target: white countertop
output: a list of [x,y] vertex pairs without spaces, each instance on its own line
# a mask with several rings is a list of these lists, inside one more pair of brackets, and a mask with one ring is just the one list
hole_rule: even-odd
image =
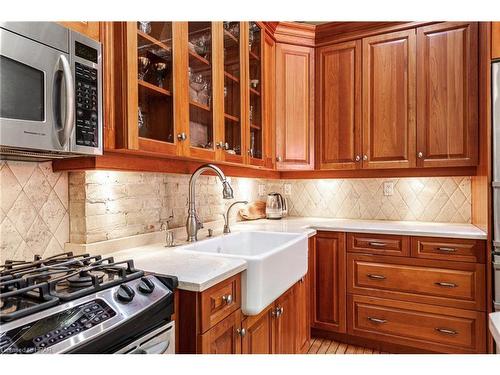
[[[489,329],[493,338],[495,341],[498,347],[500,347],[500,310],[499,312],[491,313],[489,315]],[[497,354],[499,354],[498,351]]]
[[[184,252],[180,247],[165,249],[162,232],[153,233],[86,245],[67,244],[66,250],[113,256],[116,260],[133,259],[137,268],[150,272],[166,275],[174,275],[178,277],[180,289],[200,292],[246,269],[246,261],[235,258],[229,258]],[[316,230],[331,231],[376,233],[459,238],[470,239],[486,239],[486,233],[471,224],[454,224],[399,221],[360,220],[342,219],[310,218],[290,217],[282,220],[261,220],[232,223],[231,228],[232,232],[243,231],[268,231],[298,233],[306,233],[310,236],[316,235]],[[214,228],[214,235],[221,235],[221,221],[205,224],[205,228],[199,232],[199,239],[206,237],[207,228]],[[175,230],[177,240],[185,238],[185,228],[179,228]]]

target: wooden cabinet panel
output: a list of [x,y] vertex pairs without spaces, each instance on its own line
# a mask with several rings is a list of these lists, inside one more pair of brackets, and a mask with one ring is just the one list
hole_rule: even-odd
[[363,39],[363,162],[363,168],[406,168],[415,166],[415,30],[409,30],[399,32],[375,36]]
[[96,40],[100,40],[100,22],[82,21],[67,21],[69,22],[63,21],[58,23],[70,29],[85,35]]
[[263,141],[265,166],[267,168],[274,168],[276,151],[276,108],[275,104],[276,96],[276,87],[275,83],[276,69],[276,44],[272,37],[265,33],[264,41],[263,56],[264,62],[263,81],[262,85],[263,89],[263,106],[264,112],[263,114],[264,120],[263,124],[265,137]]
[[383,255],[402,256],[409,256],[410,252],[410,241],[409,237],[396,235],[375,234],[353,233],[347,233],[347,252],[367,253]]
[[309,276],[307,275],[294,286],[295,290],[296,328],[296,338],[295,353],[304,353],[309,349],[310,333],[310,323],[309,312],[310,308],[309,299]]
[[492,59],[495,59],[500,58],[500,22],[492,22],[491,30],[492,34],[491,43],[491,51]]
[[242,324],[242,328],[245,330],[245,334],[242,339],[242,354],[273,354],[275,346],[274,339],[274,322],[275,318],[272,313],[274,310],[274,304],[272,304],[257,316],[250,316],[246,317]]
[[276,138],[277,168],[281,170],[291,170],[296,169],[307,170],[314,169],[314,110],[313,106],[314,96],[314,69],[313,65],[314,55],[314,49],[306,47],[277,43],[276,53]]
[[457,261],[477,263],[484,263],[486,248],[485,241],[478,240],[458,239],[423,237],[412,237],[411,244],[411,253],[413,257],[429,259]]
[[314,310],[312,321],[313,327],[335,332],[346,332],[346,310],[345,301],[346,295],[345,250],[345,234],[332,232],[319,232],[316,236],[316,241],[313,264],[314,276],[314,298],[313,302]]
[[479,312],[440,307],[397,301],[386,300],[370,297],[350,295],[348,299],[349,307],[349,324],[348,332],[353,335],[399,344],[412,346],[426,350],[448,353],[468,353],[485,352],[485,314]]
[[206,354],[241,354],[241,337],[238,332],[241,322],[241,314],[240,310],[237,310],[205,333],[199,336],[199,346],[201,349],[201,353]]
[[453,262],[443,262],[413,259],[409,258],[378,256],[371,256],[348,254],[347,267],[348,280],[347,288],[350,293],[376,296],[469,309],[475,309],[484,311],[484,290],[485,286],[484,279],[485,265]]
[[200,307],[201,332],[204,332],[219,322],[232,313],[240,308],[241,304],[241,275],[238,274],[202,292],[200,296],[201,300]]
[[477,23],[453,22],[446,22],[417,29],[417,49],[418,53],[417,64],[417,140],[418,166],[424,167],[468,166],[477,164],[478,140],[478,36]]
[[276,346],[276,353],[281,354],[294,354],[296,350],[296,339],[297,325],[298,321],[296,311],[297,313],[296,298],[295,294],[296,290],[295,287],[292,287],[275,301],[275,306],[280,312],[275,324],[276,340],[275,344]]
[[362,152],[361,147],[361,41],[357,40],[318,48],[316,52],[316,77],[318,82],[317,105],[318,126],[317,153],[319,169],[355,169],[361,167]]

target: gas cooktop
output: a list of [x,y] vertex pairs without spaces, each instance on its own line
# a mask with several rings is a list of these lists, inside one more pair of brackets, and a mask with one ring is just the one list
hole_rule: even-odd
[[[177,278],[170,276],[145,275],[143,271],[135,269],[133,261],[129,260],[117,262],[111,257],[91,256],[87,254],[77,255],[67,252],[44,259],[36,255],[32,261],[7,261],[0,269],[0,353],[32,353],[51,348],[54,352],[72,352],[76,348],[94,351],[98,347],[100,352],[116,348],[117,343],[126,344],[123,339],[137,331],[144,332],[161,323],[169,322],[173,309],[173,293],[177,285]],[[110,330],[117,332],[117,326],[128,326],[130,321],[135,322],[134,329],[127,327],[127,334],[120,334],[113,343],[103,337],[103,333]],[[93,342],[92,350],[88,346],[89,340]],[[99,335],[101,339],[94,342]]]

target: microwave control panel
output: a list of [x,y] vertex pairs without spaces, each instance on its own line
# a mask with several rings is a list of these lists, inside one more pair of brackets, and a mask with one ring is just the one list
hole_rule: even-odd
[[76,144],[81,146],[98,147],[99,137],[98,114],[98,89],[97,70],[91,67],[75,62],[75,79],[76,101]]

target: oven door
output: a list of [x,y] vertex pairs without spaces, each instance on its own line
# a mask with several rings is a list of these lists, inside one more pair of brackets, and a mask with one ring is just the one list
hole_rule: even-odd
[[119,350],[115,353],[122,354],[175,354],[175,323],[173,321],[168,324],[154,330],[143,336]]
[[2,147],[59,152],[68,152],[70,148],[70,137],[74,122],[74,88],[68,54],[6,30],[0,28],[0,95],[2,99],[0,105],[0,143]]

